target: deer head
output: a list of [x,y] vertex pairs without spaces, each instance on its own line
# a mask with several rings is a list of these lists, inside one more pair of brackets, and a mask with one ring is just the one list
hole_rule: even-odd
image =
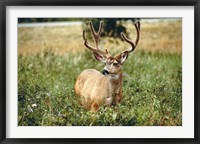
[[99,48],[99,41],[103,26],[103,21],[100,22],[100,24],[99,28],[97,32],[94,30],[93,23],[90,21],[89,23],[95,45],[95,46],[90,45],[85,35],[85,30],[83,30],[83,34],[84,44],[86,47],[87,48],[92,51],[95,58],[99,61],[105,63],[105,66],[102,72],[103,75],[114,75],[119,73],[120,71],[121,73],[121,67],[128,57],[129,53],[133,51],[136,47],[139,41],[140,35],[140,22],[138,21],[134,23],[137,33],[137,36],[135,42],[126,37],[124,33],[121,33],[121,37],[123,40],[131,45],[131,48],[128,49],[114,56],[111,56],[107,49],[104,50]]

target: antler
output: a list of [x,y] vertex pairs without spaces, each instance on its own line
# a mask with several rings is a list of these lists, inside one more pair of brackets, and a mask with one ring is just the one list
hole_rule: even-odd
[[100,26],[99,27],[98,32],[95,31],[93,25],[93,24],[90,20],[89,25],[90,23],[90,29],[92,33],[95,44],[95,47],[94,47],[89,44],[85,35],[85,30],[83,30],[83,34],[84,44],[86,47],[94,52],[96,52],[106,56],[110,56],[109,51],[108,53],[107,48],[105,51],[100,49],[99,48],[99,39],[102,31],[103,25],[103,21],[100,22]]
[[131,40],[127,38],[124,34],[125,33],[121,33],[121,36],[123,40],[124,40],[132,46],[130,50],[128,50],[124,51],[129,53],[133,51],[136,47],[139,41],[140,35],[140,22],[138,21],[137,20],[134,24],[137,32],[137,36],[135,42],[135,43]]

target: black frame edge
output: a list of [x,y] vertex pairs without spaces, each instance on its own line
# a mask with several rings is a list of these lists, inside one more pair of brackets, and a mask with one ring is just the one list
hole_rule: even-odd
[[6,17],[5,4],[2,0],[0,3],[0,11],[1,9],[0,16],[0,48],[0,68],[1,72],[0,79],[0,86],[1,90],[0,101],[0,134],[0,141],[4,141],[6,138],[6,45],[5,47],[6,39],[6,28],[5,30]]
[[37,6],[61,6],[65,5],[72,6],[126,6],[132,5],[139,6],[188,6],[188,5],[192,6],[196,4],[198,0],[122,0],[124,1],[118,0],[78,0],[55,0],[57,1],[51,0],[5,0],[6,5],[25,6],[30,6],[28,5]]
[[75,144],[82,143],[86,144],[92,143],[101,144],[99,143],[110,144],[114,143],[117,144],[122,143],[126,144],[130,143],[147,144],[145,143],[152,144],[160,143],[181,144],[183,143],[188,144],[200,144],[200,123],[199,125],[200,117],[200,105],[199,91],[200,91],[198,87],[199,83],[199,78],[198,74],[200,71],[200,66],[197,64],[200,60],[199,55],[200,57],[200,50],[198,49],[200,45],[200,27],[199,29],[200,21],[200,0],[168,0],[170,1],[164,0],[152,0],[148,2],[147,0],[140,0],[142,1],[136,0],[135,2],[130,0],[121,1],[119,0],[114,0],[118,2],[114,4],[115,6],[120,5],[150,6],[178,6],[176,5],[185,6],[194,6],[195,10],[194,9],[195,15],[194,13],[195,23],[194,22],[195,33],[194,37],[195,43],[195,85],[195,100],[194,104],[195,116],[195,132],[194,138],[188,139],[189,138],[183,139],[125,139],[87,139],[89,138],[83,139],[59,139],[55,138],[51,139],[44,138],[40,139],[39,138],[35,139],[31,139],[21,138],[17,139],[15,138],[9,139],[11,138],[6,138],[6,6],[47,6],[55,6],[66,5],[73,6],[71,5],[89,6],[93,6],[97,5],[106,6],[113,5],[113,0],[103,1],[105,0],[100,1],[84,0],[85,1],[77,0],[66,0],[68,1],[60,0],[56,1],[48,0],[6,0],[0,0],[0,59],[0,68],[1,72],[0,81],[1,92],[0,101],[0,143],[5,144],[16,144],[35,143],[39,144],[66,143]]
[[195,44],[194,42],[195,48],[195,92],[195,97],[194,102],[195,106],[194,113],[195,111],[194,117],[195,123],[194,121],[195,127],[194,125],[195,131],[194,136],[196,141],[199,143],[200,143],[200,123],[199,125],[200,117],[200,100],[199,96],[200,92],[199,87],[200,78],[198,74],[199,74],[200,70],[199,61],[200,63],[200,49],[199,51],[200,43],[200,27],[199,29],[200,21],[200,1],[198,1],[195,6],[195,16],[194,14],[195,21],[194,25],[195,31],[194,30],[195,34],[194,36]]
[[143,139],[139,138],[135,139],[127,138],[129,139],[124,139],[118,138],[120,139],[115,139],[109,138],[111,139],[101,138],[91,138],[93,139],[85,138],[81,138],[77,139],[73,138],[68,139],[62,138],[61,139],[57,138],[47,139],[48,138],[36,139],[32,139],[34,138],[29,139],[25,138],[26,139],[7,139],[3,142],[6,144],[25,144],[29,143],[46,144],[59,144],[63,143],[72,144],[95,144],[131,144],[163,144],[161,143],[169,144],[167,143],[174,144],[198,144],[198,142],[196,140],[192,139],[166,139],[158,138],[160,139],[151,138]]

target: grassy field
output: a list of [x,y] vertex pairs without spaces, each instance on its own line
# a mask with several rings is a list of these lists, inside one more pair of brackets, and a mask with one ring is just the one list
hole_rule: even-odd
[[[81,107],[78,97],[74,94],[74,85],[77,77],[84,69],[93,68],[101,71],[104,65],[94,60],[90,51],[86,50],[83,45],[82,34],[82,30],[81,26],[60,27],[49,27],[19,28],[18,31],[18,87],[18,125],[23,126],[78,126],[76,125],[90,126],[178,126],[182,125],[182,48],[181,43],[182,31],[182,25],[181,21],[174,21],[170,22],[146,23],[141,23],[141,38],[138,47],[134,52],[130,54],[128,59],[123,66],[123,71],[128,75],[123,80],[123,98],[121,102],[115,106],[107,107],[103,106],[96,112],[87,111]],[[119,39],[107,38],[101,38],[101,45],[106,47],[115,54],[127,48],[129,46]],[[131,24],[127,24],[130,33],[129,37],[134,38],[135,34],[134,28]]]

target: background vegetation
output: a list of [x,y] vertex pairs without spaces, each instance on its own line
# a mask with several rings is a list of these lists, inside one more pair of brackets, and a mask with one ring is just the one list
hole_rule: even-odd
[[[123,31],[125,34],[126,32],[126,28],[127,27],[123,26],[123,22],[129,21],[130,22],[134,22],[140,19],[138,18],[114,18],[110,19],[106,18],[94,18],[92,19],[95,29],[98,29],[99,25],[99,22],[102,21],[104,22],[104,28],[102,32],[101,36],[120,37],[120,33]],[[83,23],[83,28],[86,29],[91,19],[87,18],[18,18],[18,23],[32,23],[49,22],[60,22],[77,21],[82,21]]]
[[72,18],[18,18],[18,23],[34,23],[38,22],[36,23],[41,22],[56,22],[71,21],[79,21],[82,19]]
[[[141,38],[138,47],[134,52],[130,54],[128,59],[123,66],[123,70],[127,75],[123,81],[123,101],[115,106],[107,107],[103,106],[95,113],[84,109],[80,106],[79,99],[74,92],[74,85],[77,77],[84,69],[93,68],[101,71],[104,65],[94,60],[90,51],[83,47],[82,32],[82,26],[50,27],[18,28],[18,120],[18,125],[22,126],[26,126],[30,125],[35,126],[51,126],[58,125],[62,126],[71,125],[75,126],[79,125],[102,126],[117,126],[121,125],[126,126],[156,126],[160,125],[171,126],[182,125],[182,48],[181,44],[182,30],[182,24],[181,20],[171,21],[163,21],[151,23],[141,21]],[[130,46],[119,38],[107,37],[101,38],[101,47],[107,48],[114,54],[120,52]],[[132,22],[127,21],[122,24],[126,28],[130,38],[134,39],[136,34]]]

